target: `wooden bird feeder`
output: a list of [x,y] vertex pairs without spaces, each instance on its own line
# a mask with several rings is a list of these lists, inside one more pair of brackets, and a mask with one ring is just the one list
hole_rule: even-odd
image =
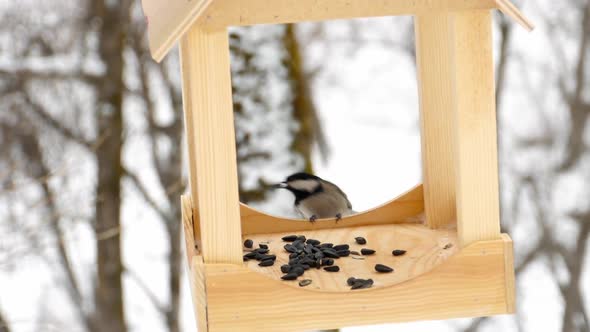
[[[530,31],[533,25],[507,0],[144,0],[143,5],[149,24],[149,40],[153,57],[159,62],[179,40],[185,120],[188,145],[191,195],[182,198],[183,222],[194,308],[200,331],[255,331],[262,328],[272,331],[296,331],[378,323],[441,319],[511,313],[515,310],[512,239],[500,232],[495,94],[492,33],[492,10],[499,9]],[[423,168],[423,184],[382,206],[341,220],[327,219],[312,223],[269,216],[239,203],[228,35],[227,26],[284,23],[414,14],[420,104]],[[361,260],[342,258],[337,261],[342,271],[333,273],[312,269],[304,275],[314,282],[303,289],[294,281],[280,281],[280,266],[288,259],[282,248],[281,236],[299,233],[324,242],[350,243],[353,251],[363,247],[354,244],[354,236],[364,236],[377,254]],[[243,238],[266,243],[278,257],[275,266],[262,268],[252,261],[243,263]],[[345,281],[350,276],[375,279],[373,288],[351,291]],[[389,274],[378,274],[372,268],[377,262],[391,266],[396,270]],[[398,257],[391,255],[392,249],[406,249],[408,254]]]

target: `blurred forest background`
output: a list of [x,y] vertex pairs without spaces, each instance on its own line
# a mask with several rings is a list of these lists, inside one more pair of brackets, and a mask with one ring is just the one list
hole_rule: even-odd
[[[0,2],[0,332],[73,331],[104,332],[145,331],[194,331],[194,324],[181,255],[179,197],[186,189],[181,93],[178,57],[173,51],[160,65],[153,62],[148,52],[145,21],[139,1],[123,0],[4,0]],[[420,181],[419,124],[416,91],[412,18],[403,17],[230,29],[241,200],[277,214],[291,214],[290,201],[269,191],[269,185],[295,170],[315,171],[345,188],[358,211],[374,206]],[[376,331],[590,331],[590,254],[590,4],[590,0],[538,1],[515,1],[538,26],[530,35],[498,13],[495,25],[502,208],[502,228],[515,239],[518,304],[517,314],[512,316],[404,324],[357,329]],[[404,147],[409,150],[398,160],[377,151],[390,151],[394,156]]]

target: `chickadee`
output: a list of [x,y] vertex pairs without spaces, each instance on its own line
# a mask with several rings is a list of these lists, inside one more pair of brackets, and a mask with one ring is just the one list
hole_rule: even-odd
[[344,216],[350,215],[355,213],[346,195],[338,186],[319,177],[306,173],[295,173],[287,178],[286,181],[279,183],[275,187],[289,190],[295,197],[294,207],[305,219],[309,219],[312,222],[319,218],[328,218],[335,217],[338,221]]

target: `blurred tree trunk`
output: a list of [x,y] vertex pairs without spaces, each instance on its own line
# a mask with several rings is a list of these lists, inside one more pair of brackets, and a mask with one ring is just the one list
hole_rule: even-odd
[[95,302],[100,330],[106,332],[123,332],[127,330],[125,317],[122,278],[123,270],[121,248],[121,218],[120,214],[121,200],[121,183],[122,175],[121,158],[123,143],[123,95],[126,90],[123,78],[124,63],[123,55],[129,18],[129,10],[130,2],[126,0],[113,4],[98,0],[93,3],[90,13],[95,19],[99,18],[101,23],[98,33],[98,53],[105,67],[104,73],[95,86],[97,93],[96,116],[98,131],[98,140],[95,154],[97,163],[97,182],[95,208],[95,229],[97,260],[97,273]]
[[312,149],[314,144],[321,135],[318,118],[317,111],[313,102],[309,77],[305,72],[300,45],[296,35],[296,28],[294,24],[287,24],[283,42],[288,55],[287,67],[289,75],[288,78],[292,84],[293,94],[292,105],[294,118],[299,125],[292,142],[292,150],[303,158],[304,162],[304,166],[303,171],[314,174],[312,162]]
[[1,311],[0,313],[0,332],[11,332],[11,329],[8,322],[5,319]]

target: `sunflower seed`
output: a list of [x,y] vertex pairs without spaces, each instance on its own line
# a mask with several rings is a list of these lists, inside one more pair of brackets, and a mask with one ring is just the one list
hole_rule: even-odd
[[274,262],[276,262],[272,259],[268,259],[266,260],[262,260],[258,265],[262,267],[266,267],[274,265]]
[[380,264],[376,264],[375,266],[375,270],[378,272],[385,273],[389,273],[394,271],[393,268]]
[[297,239],[297,235],[290,235],[282,237],[282,240],[285,242],[292,242],[296,240]]
[[334,263],[334,259],[330,258],[325,258],[321,260],[321,265],[324,266],[332,266]]
[[299,282],[299,286],[301,287],[305,287],[311,284],[312,282],[312,280],[308,279],[304,279]]
[[357,251],[350,251],[350,254],[353,255],[360,256],[360,253]]
[[244,247],[248,248],[252,248],[253,246],[253,241],[250,239],[246,239],[244,242]]
[[250,259],[254,259],[257,255],[257,253],[255,252],[250,252],[246,254],[245,253],[244,257]]
[[322,251],[326,257],[333,258],[338,258],[340,257],[336,251],[332,249],[324,249]]
[[356,237],[355,240],[357,244],[364,245],[367,243],[366,239],[362,237]]
[[331,243],[322,243],[320,246],[320,248],[332,248],[333,246],[333,244]]
[[259,247],[263,249],[269,249],[268,245],[266,244],[259,243]]
[[261,248],[257,248],[259,249],[255,249],[254,251],[261,254],[267,254],[269,251],[269,249]]
[[392,253],[393,256],[401,256],[405,254],[406,252],[406,250],[402,250],[396,249],[398,250],[393,250]]
[[348,250],[350,248],[348,244],[343,244],[339,245],[333,246],[333,249],[336,251],[344,250]]
[[290,265],[282,265],[280,268],[282,273],[289,273],[292,268]]
[[269,255],[263,254],[265,255],[261,255],[256,258],[260,258],[261,261],[266,260],[273,259],[271,260],[276,260],[276,255]]
[[364,255],[371,255],[375,253],[376,252],[375,250],[363,248],[362,250],[361,248],[361,254]]
[[372,279],[366,279],[368,280],[362,279],[355,279],[355,280],[352,286],[351,287],[352,290],[360,289],[364,289],[372,287],[373,283],[374,283]]
[[302,242],[305,242],[306,241],[306,237],[302,235],[301,235],[297,237],[297,241],[298,240]]
[[298,275],[294,273],[291,272],[291,273],[286,274],[281,277],[282,280],[296,280],[298,277]]
[[325,269],[323,270],[330,272],[339,272],[340,270],[339,266],[328,266],[323,268]]
[[293,273],[299,276],[303,275],[305,270],[302,266],[293,266],[289,272],[289,273]]
[[287,244],[283,247],[287,252],[292,253],[297,253],[297,249],[291,244]]
[[357,279],[353,277],[351,277],[347,279],[347,284],[348,286],[352,286],[355,282]]
[[311,239],[307,239],[306,242],[308,244],[314,245],[312,246],[319,245],[321,242],[319,240]]
[[348,257],[350,254],[351,253],[350,250],[341,250],[337,251],[337,254],[341,257]]

